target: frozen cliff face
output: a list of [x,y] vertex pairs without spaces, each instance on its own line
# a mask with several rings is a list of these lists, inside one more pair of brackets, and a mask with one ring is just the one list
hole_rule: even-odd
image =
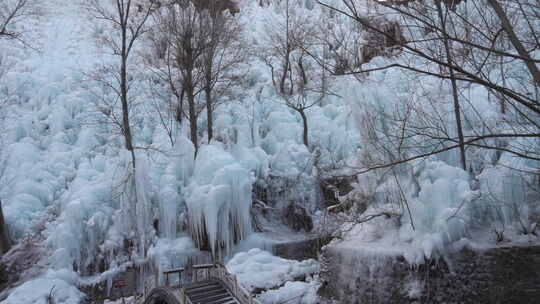
[[477,197],[478,193],[470,189],[468,173],[459,168],[451,166],[441,161],[428,160],[414,167],[414,173],[410,176],[399,176],[400,183],[396,183],[396,179],[388,179],[376,186],[368,183],[367,187],[375,188],[371,203],[362,215],[353,215],[352,223],[343,227],[344,231],[342,245],[347,246],[370,247],[400,251],[411,264],[422,264],[425,258],[433,258],[444,256],[454,243],[467,235],[474,221],[470,208],[472,203]]

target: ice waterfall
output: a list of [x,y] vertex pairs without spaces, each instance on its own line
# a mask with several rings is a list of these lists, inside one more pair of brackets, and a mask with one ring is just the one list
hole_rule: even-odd
[[251,225],[250,210],[252,198],[252,177],[249,171],[220,146],[216,144],[202,147],[195,162],[193,182],[188,186],[186,203],[188,212],[189,231],[197,246],[202,249],[209,249],[216,258],[227,254],[229,249],[236,243],[246,237],[251,232]]

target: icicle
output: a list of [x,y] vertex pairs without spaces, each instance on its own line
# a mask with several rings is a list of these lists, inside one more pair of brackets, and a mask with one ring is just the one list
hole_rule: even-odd
[[227,255],[233,244],[245,238],[251,231],[250,206],[251,208],[252,179],[249,171],[242,166],[227,152],[218,146],[206,146],[201,149],[195,165],[194,181],[188,188],[187,203],[190,232],[196,244],[200,249],[207,243],[214,256],[220,256]]
[[120,200],[121,220],[123,237],[135,240],[137,252],[139,258],[144,258],[149,241],[148,240],[150,231],[151,223],[150,201],[148,196],[150,189],[147,180],[147,169],[146,160],[143,154],[138,154],[137,158],[136,169],[134,169],[128,157],[126,157],[126,165],[127,171],[122,194]]
[[146,250],[149,242],[150,224],[150,219],[151,215],[150,210],[150,200],[148,196],[150,189],[147,180],[147,164],[144,156],[140,155],[137,160],[137,166],[135,174],[135,178],[136,210],[137,231],[139,239],[139,257],[143,259],[146,255]]

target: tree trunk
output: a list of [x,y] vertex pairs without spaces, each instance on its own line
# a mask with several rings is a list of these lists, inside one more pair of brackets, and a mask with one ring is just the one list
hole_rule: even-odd
[[122,39],[121,60],[120,83],[120,87],[122,110],[122,123],[123,133],[125,141],[125,146],[127,150],[131,152],[133,166],[135,169],[135,155],[133,146],[132,141],[132,137],[130,125],[129,114],[128,86],[127,73],[127,62],[128,58],[127,43],[127,24],[122,24]]
[[[462,126],[461,117],[459,98],[458,91],[457,83],[453,69],[449,69],[450,77],[452,88],[453,99],[454,107],[454,113],[456,121],[460,152],[462,169],[466,171],[467,170],[466,161],[466,156]],[[446,54],[448,64],[451,65],[453,64],[452,55],[447,33],[446,30],[446,22],[443,15],[441,3],[437,1],[437,8],[439,17],[441,22],[443,34],[443,38]]]
[[207,120],[208,142],[210,143],[213,137],[213,114],[212,103],[211,88],[207,83],[205,90],[206,100]]
[[322,72],[321,87],[322,91],[319,106],[325,106],[326,94],[328,85],[327,82],[328,82],[327,78],[326,69],[327,69],[326,62],[328,55],[328,51],[327,49],[328,47],[326,43],[323,46],[323,50],[322,67],[321,65]]
[[285,83],[287,79],[287,74],[289,70],[290,64],[290,58],[289,51],[287,51],[283,68],[283,70],[280,81],[280,93],[283,95],[287,95],[287,93],[285,87]]
[[[285,60],[283,64],[283,69],[280,81],[280,92],[283,96],[287,94],[285,90],[285,83],[287,79],[287,73],[289,72],[290,68],[290,63],[291,43],[289,34],[289,1],[287,0],[286,3],[286,41]],[[290,89],[291,94],[288,95],[292,95],[292,85]]]
[[308,133],[308,124],[307,117],[304,110],[304,109],[299,108],[301,109],[296,109],[297,112],[301,115],[303,124],[303,143],[309,150]]
[[197,116],[195,104],[194,88],[193,87],[189,87],[185,89],[187,94],[188,100],[189,115],[190,131],[190,137],[195,149],[195,154],[197,154],[198,149],[197,126]]
[[0,254],[3,254],[10,250],[11,244],[9,236],[9,232],[6,224],[5,223],[3,214],[2,203],[0,199]]
[[492,7],[500,20],[503,28],[508,35],[509,40],[515,48],[518,53],[523,59],[533,79],[536,84],[536,86],[540,86],[540,71],[523,45],[517,36],[505,12],[502,7],[497,0],[489,0],[488,2]]
[[182,122],[183,106],[183,101],[185,93],[185,89],[183,87],[182,89],[179,97],[177,97],[177,102],[175,115],[175,119],[177,122],[180,127]]

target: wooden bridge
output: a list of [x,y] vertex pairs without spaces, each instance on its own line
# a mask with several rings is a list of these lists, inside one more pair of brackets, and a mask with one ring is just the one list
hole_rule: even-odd
[[251,294],[240,285],[235,275],[230,274],[224,266],[221,263],[194,265],[190,267],[174,269],[163,272],[165,279],[165,284],[159,287],[157,274],[154,279],[146,281],[144,296],[135,303],[140,304],[260,304]]

